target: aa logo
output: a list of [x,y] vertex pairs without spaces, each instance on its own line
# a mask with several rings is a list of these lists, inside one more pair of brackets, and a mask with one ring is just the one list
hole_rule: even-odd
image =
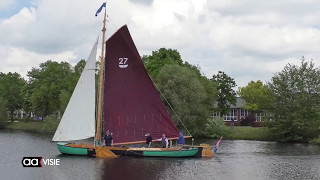
[[23,167],[42,167],[41,161],[42,159],[42,157],[23,157],[22,162]]

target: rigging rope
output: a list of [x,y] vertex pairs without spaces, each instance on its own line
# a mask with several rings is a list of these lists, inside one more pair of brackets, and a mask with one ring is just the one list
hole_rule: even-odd
[[172,107],[171,105],[165,97],[160,89],[152,79],[150,76],[149,76],[152,81],[156,87],[159,91],[162,96],[168,104],[171,109],[177,117],[178,119],[186,130],[191,137],[192,135],[191,134],[186,127],[178,115]]

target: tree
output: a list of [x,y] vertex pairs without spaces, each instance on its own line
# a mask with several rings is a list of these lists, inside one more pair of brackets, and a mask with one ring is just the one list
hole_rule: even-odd
[[[72,94],[79,79],[83,71],[86,64],[86,60],[82,59],[74,66],[73,71],[73,73],[66,79],[70,82],[68,84],[65,88],[60,91],[59,99],[60,105],[60,112],[63,114],[68,104]],[[97,85],[97,80],[96,83]]]
[[78,75],[78,80],[80,76],[83,71],[86,64],[86,61],[83,59],[82,59],[75,65],[74,70],[75,73],[77,77]]
[[[203,135],[204,133],[202,128],[213,111],[213,103],[217,95],[216,84],[201,74],[199,68],[181,60],[180,53],[176,50],[161,48],[157,51],[153,51],[151,56],[143,56],[142,59],[148,73],[155,83],[159,85],[160,89],[164,89],[164,95],[173,107],[174,110],[178,112],[179,115],[183,116],[182,118],[189,130],[191,130],[194,135]],[[180,123],[173,112],[168,106],[169,105],[165,103],[172,118],[178,127],[182,127]]]
[[[182,67],[178,65],[165,65],[161,70],[158,75],[157,84],[160,89],[177,114],[178,114],[185,125],[191,132],[195,136],[202,135],[204,134],[203,129],[212,111],[207,105],[208,97],[205,88],[201,83],[198,78],[197,74],[185,67]],[[174,113],[165,101],[166,107],[174,122],[178,127],[182,127],[182,125]],[[209,101],[212,102],[213,100]]]
[[271,94],[268,89],[267,85],[262,85],[264,84],[260,81],[252,81],[245,87],[240,87],[237,93],[241,97],[245,100],[244,107],[246,109],[251,111],[256,112],[264,110],[270,109],[272,98]]
[[31,91],[30,84],[26,83],[22,88],[21,91],[22,103],[22,107],[23,111],[27,114],[27,118],[30,118],[31,116],[31,112],[33,112],[31,97]]
[[1,96],[0,98],[0,128],[2,128],[5,124],[8,119],[7,109],[6,109],[4,101]]
[[217,101],[216,100],[217,94],[218,94],[217,89],[217,84],[209,79],[204,75],[201,74],[200,69],[196,66],[192,65],[187,62],[186,62],[181,66],[184,67],[185,67],[192,71],[196,74],[198,79],[204,88],[206,92],[207,96],[207,99],[203,102],[203,106],[204,104],[208,110],[209,108],[212,113],[213,110],[213,102]]
[[182,65],[183,63],[180,54],[177,50],[162,48],[161,47],[158,51],[154,51],[151,53],[153,54],[148,56],[146,55],[142,57],[143,62],[148,73],[151,77],[152,79],[156,79],[162,67],[167,64],[175,64]]
[[31,99],[33,110],[37,115],[46,116],[60,109],[60,95],[62,90],[73,90],[75,83],[74,79],[72,77],[72,69],[70,64],[66,62],[61,62],[61,63],[50,61],[50,60],[44,63],[41,63],[39,68],[32,68],[32,70],[28,72],[27,76],[29,77],[29,81],[31,92]]
[[22,105],[22,101],[21,90],[25,84],[26,83],[24,79],[17,73],[12,73],[10,72],[6,74],[0,72],[0,95],[4,104],[5,108],[10,112],[11,120],[12,122],[13,120],[14,111],[17,110],[21,109]]
[[216,111],[220,113],[220,116],[224,116],[223,115],[228,113],[230,109],[230,105],[232,104],[235,105],[236,101],[236,94],[234,90],[232,88],[236,87],[236,84],[233,78],[229,77],[228,75],[221,71],[219,71],[217,75],[213,75],[213,78],[211,79],[215,84],[216,82],[218,94],[217,95],[217,104]]
[[320,98],[320,70],[314,66],[313,61],[307,62],[302,56],[300,66],[291,64],[287,64],[281,72],[275,74],[272,78],[271,82],[268,83],[268,87],[273,96],[272,112],[273,116],[273,121],[272,128],[277,139],[281,141],[307,141],[318,136],[319,136],[320,118],[319,108]]

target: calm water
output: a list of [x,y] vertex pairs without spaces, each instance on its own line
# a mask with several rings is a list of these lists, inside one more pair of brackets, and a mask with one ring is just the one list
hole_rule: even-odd
[[[231,141],[227,140],[223,140],[219,148],[218,154],[213,158],[184,159],[154,158],[131,158],[125,157],[114,159],[108,159],[92,158],[76,156],[66,156],[60,155],[55,143],[50,142],[52,134],[32,133],[17,131],[7,131],[1,130],[0,135],[0,179],[107,179],[117,179],[121,180],[128,179],[173,179],[195,179],[199,180],[206,179],[255,179],[320,179],[320,146],[301,144],[285,144],[273,142],[249,141],[237,140]],[[41,168],[23,168],[21,162],[23,156],[41,156],[46,159],[49,158],[60,158],[60,166],[45,166]],[[201,140],[205,142],[212,144],[214,140]]]

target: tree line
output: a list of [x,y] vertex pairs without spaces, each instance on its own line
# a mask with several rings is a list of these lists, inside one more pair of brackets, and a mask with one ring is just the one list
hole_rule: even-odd
[[[148,73],[163,96],[163,100],[172,119],[179,129],[183,129],[185,125],[193,136],[218,137],[226,133],[223,118],[213,118],[213,112],[217,112],[222,116],[229,113],[230,105],[235,104],[237,95],[245,100],[245,109],[255,112],[266,112],[270,115],[266,119],[268,126],[272,131],[276,140],[285,141],[307,141],[320,135],[320,72],[313,62],[309,62],[302,58],[300,66],[291,64],[286,65],[282,71],[274,74],[271,80],[265,84],[260,81],[251,81],[246,87],[242,87],[235,93],[236,84],[233,78],[229,77],[225,72],[221,71],[209,78],[202,74],[198,67],[183,61],[179,52],[172,49],[161,48],[150,55],[144,55],[142,59]],[[74,67],[65,61],[60,63],[49,60],[27,72],[27,81],[17,73],[0,73],[0,120],[5,118],[8,111],[12,121],[14,111],[22,109],[29,115],[32,113],[45,117],[53,113],[59,112],[63,113],[66,107],[77,82],[85,65],[85,60],[80,60]]]
[[238,94],[246,100],[245,108],[254,112],[264,111],[268,114],[267,119],[269,128],[270,128],[275,139],[279,141],[299,141],[306,142],[316,138],[320,138],[320,70],[318,66],[317,68],[312,60],[308,61],[302,56],[300,65],[288,64],[281,71],[274,74],[270,81],[264,84],[260,81],[252,81],[245,87],[239,88]]
[[21,77],[21,75],[17,73],[0,73],[0,105],[2,113],[1,117],[6,116],[4,112],[9,112],[11,121],[13,121],[15,110],[23,110],[29,118],[32,112],[34,115],[44,117],[50,114],[60,111],[63,113],[65,109],[85,64],[85,60],[80,60],[73,68],[69,63],[65,62],[60,63],[49,60],[44,63],[41,63],[38,68],[33,68],[27,72],[27,80]]

